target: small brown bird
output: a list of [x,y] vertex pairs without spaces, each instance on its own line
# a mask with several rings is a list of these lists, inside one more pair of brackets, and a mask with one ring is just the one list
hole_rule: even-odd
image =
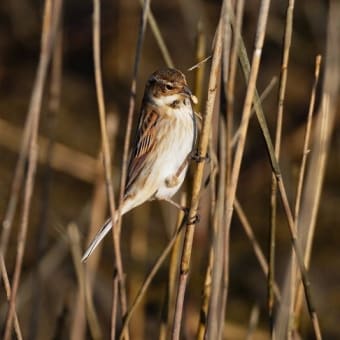
[[[146,84],[134,145],[131,153],[123,201],[116,214],[113,221],[116,223],[119,211],[121,215],[149,200],[166,200],[179,208],[181,207],[170,199],[179,189],[184,180],[187,170],[189,157],[195,145],[196,135],[196,127],[195,116],[192,106],[194,97],[188,87],[184,74],[176,69],[166,68],[155,72],[150,76]],[[112,222],[109,218],[96,235],[84,254],[82,261],[86,261],[91,254],[112,227]]]

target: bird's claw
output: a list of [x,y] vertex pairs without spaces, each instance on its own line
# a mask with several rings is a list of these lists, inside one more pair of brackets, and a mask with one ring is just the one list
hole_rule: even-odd
[[208,162],[210,161],[210,157],[208,153],[204,156],[200,155],[197,149],[196,151],[191,154],[191,159],[198,163],[206,161]]
[[200,216],[201,215],[197,214],[192,217],[188,217],[187,220],[186,224],[188,225],[192,225],[197,224],[200,222]]

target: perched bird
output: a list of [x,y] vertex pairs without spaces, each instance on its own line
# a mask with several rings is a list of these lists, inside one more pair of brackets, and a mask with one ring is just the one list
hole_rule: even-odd
[[180,208],[171,198],[179,189],[184,180],[187,170],[189,157],[195,145],[196,137],[196,128],[195,115],[191,104],[195,98],[188,87],[185,77],[179,70],[168,68],[155,71],[149,78],[146,84],[135,140],[130,157],[123,201],[116,213],[113,223],[109,218],[93,239],[83,256],[82,261],[86,261],[91,254],[116,222],[118,218],[118,212],[122,215],[134,208],[149,200],[165,200]]

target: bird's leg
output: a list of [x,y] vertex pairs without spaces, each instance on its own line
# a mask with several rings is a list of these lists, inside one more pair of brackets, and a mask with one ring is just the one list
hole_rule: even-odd
[[166,201],[177,208],[178,209],[183,211],[185,215],[187,215],[189,211],[190,210],[186,207],[181,205],[174,201],[169,198],[163,198],[164,201]]
[[166,201],[169,203],[174,206],[178,209],[183,211],[185,215],[186,219],[186,223],[187,225],[198,224],[200,221],[200,216],[198,213],[189,219],[189,208],[181,205],[174,201],[169,198],[164,198],[162,199]]

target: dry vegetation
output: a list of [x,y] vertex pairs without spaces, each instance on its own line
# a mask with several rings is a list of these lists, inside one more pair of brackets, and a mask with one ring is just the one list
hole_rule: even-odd
[[[0,214],[1,330],[4,339],[216,339],[281,339],[340,338],[339,254],[340,156],[339,132],[340,36],[340,3],[333,1],[236,1],[78,1],[46,0],[42,2],[7,0],[0,4]],[[190,208],[186,217],[164,202],[147,203],[128,214],[85,265],[80,260],[84,248],[108,215],[113,214],[122,196],[129,146],[146,77],[156,69],[166,65],[184,70],[198,99],[196,110],[202,117],[197,148],[199,162],[193,162],[187,182],[176,199]]]

